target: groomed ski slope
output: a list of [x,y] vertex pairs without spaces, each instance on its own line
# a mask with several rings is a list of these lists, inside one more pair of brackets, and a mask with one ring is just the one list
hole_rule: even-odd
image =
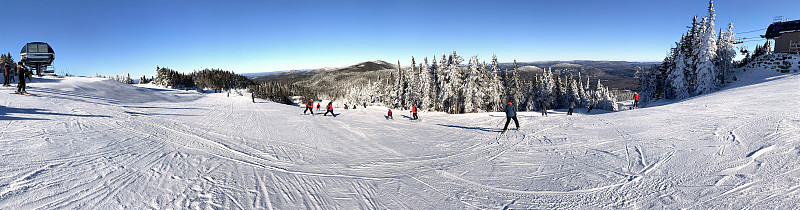
[[744,80],[716,93],[630,111],[612,112],[577,110],[574,116],[566,116],[564,110],[555,110],[546,118],[537,113],[520,113],[521,130],[498,135],[505,119],[503,113],[464,114],[420,113],[421,121],[410,121],[408,111],[394,110],[395,120],[385,120],[386,108],[374,107],[335,111],[339,117],[302,115],[302,108],[259,100],[254,104],[248,95],[197,92],[133,86],[98,78],[37,78],[27,90],[37,96],[14,95],[11,88],[0,89],[0,141],[0,209],[67,208],[75,209],[166,208],[284,209],[422,209],[631,208],[800,209],[800,75],[751,70],[737,75]]

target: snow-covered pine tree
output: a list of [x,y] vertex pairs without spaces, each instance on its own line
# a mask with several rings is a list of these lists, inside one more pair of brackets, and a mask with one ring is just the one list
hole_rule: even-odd
[[394,93],[391,95],[395,95],[394,100],[392,103],[395,109],[396,108],[400,108],[404,107],[404,101],[405,101],[404,97],[405,93],[403,92],[404,90],[404,77],[402,68],[400,64],[400,61],[398,59],[397,68],[397,73],[395,78]]
[[475,111],[474,103],[476,88],[477,88],[476,79],[477,73],[476,66],[477,68],[476,62],[477,56],[470,58],[465,76],[465,80],[462,87],[463,93],[464,113],[471,113]]
[[713,6],[713,1],[709,1],[708,17],[704,17],[701,23],[701,34],[696,69],[697,75],[696,82],[696,94],[701,94],[708,93],[716,89],[719,83],[717,80],[718,76],[717,69],[715,65],[717,47],[716,32],[714,24],[715,16]]
[[432,110],[433,106],[431,105],[433,104],[431,86],[432,83],[431,78],[431,73],[428,64],[428,60],[426,56],[423,61],[425,62],[420,64],[420,80],[421,102],[421,108],[424,110]]
[[439,81],[439,85],[438,98],[437,100],[438,104],[437,110],[442,111],[449,112],[449,108],[451,105],[452,92],[450,88],[449,82],[450,78],[450,65],[446,56],[445,53],[442,53],[439,67],[437,72]]
[[520,78],[518,66],[516,60],[513,60],[512,70],[509,87],[511,97],[510,101],[518,102],[522,100],[524,93],[523,87],[521,83]]
[[718,38],[717,43],[718,48],[716,61],[719,75],[717,80],[721,82],[720,84],[724,84],[727,79],[729,72],[733,65],[733,60],[736,54],[735,45],[735,32],[733,32],[733,24],[730,23],[727,32],[720,32],[719,39]]
[[501,71],[497,58],[495,54],[493,54],[492,59],[492,63],[490,72],[492,76],[493,91],[489,94],[493,99],[494,109],[491,111],[500,111],[504,108],[503,103],[506,98],[505,95],[505,87],[503,83],[503,79],[499,75]]
[[463,87],[465,82],[464,73],[464,69],[460,67],[460,65],[464,59],[457,55],[456,51],[452,51],[454,52],[449,56],[450,60],[448,70],[449,68],[449,83],[451,95],[449,96],[451,97],[449,101],[451,102],[448,113],[463,113],[464,103],[464,91]]

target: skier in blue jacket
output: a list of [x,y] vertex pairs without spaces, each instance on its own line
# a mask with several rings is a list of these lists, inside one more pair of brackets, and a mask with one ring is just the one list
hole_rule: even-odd
[[516,112],[515,106],[511,103],[513,102],[508,102],[508,103],[505,108],[506,116],[507,116],[507,120],[506,122],[503,130],[502,133],[505,133],[509,124],[512,118],[514,120],[517,130],[520,128],[517,117]]

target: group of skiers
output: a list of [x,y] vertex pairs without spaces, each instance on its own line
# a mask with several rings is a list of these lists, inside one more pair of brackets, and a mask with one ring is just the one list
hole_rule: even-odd
[[[314,114],[312,109],[314,104],[313,100],[310,100],[306,102],[306,108],[303,113],[304,115],[306,112],[310,112],[313,117]],[[333,111],[333,107],[332,102],[329,102],[327,106],[327,110],[324,114],[324,116],[327,116],[328,113],[331,113],[333,117],[336,117],[336,115]],[[321,110],[320,109],[320,105],[318,102],[317,107],[317,111]]]
[[[501,134],[505,133],[511,120],[514,121],[517,129],[517,131],[520,127],[516,112],[516,108],[512,102],[508,102],[504,110],[506,114],[506,121],[505,125]],[[312,109],[314,104],[314,100],[309,100],[306,104],[306,108],[303,113],[310,112],[313,116],[313,111]],[[412,116],[412,120],[419,120],[418,116],[417,105],[413,105],[411,110]],[[569,108],[567,115],[572,115],[575,107],[577,103],[573,100],[574,101],[570,101]],[[632,108],[638,108],[639,94],[635,92],[633,97],[634,101]],[[333,112],[332,102],[329,102],[327,106],[327,112],[323,115],[327,117],[327,113],[331,113],[335,118],[336,116]],[[542,108],[542,116],[547,116],[547,105],[543,100],[540,104]],[[386,118],[389,119],[393,119],[392,110],[388,108],[388,112]],[[320,110],[320,105],[321,104],[317,103],[316,107],[318,112]],[[590,106],[587,112],[591,111],[592,107]],[[364,103],[364,107],[366,108],[366,103]],[[345,109],[347,109],[347,105],[345,105]],[[355,108],[355,104],[353,107]]]
[[30,73],[21,60],[15,67],[12,63],[5,62],[0,65],[2,67],[4,76],[4,80],[3,87],[9,87],[11,80],[14,80],[14,76],[18,76],[18,80],[17,91],[14,93],[21,94],[27,94],[26,89],[26,79],[30,74]]

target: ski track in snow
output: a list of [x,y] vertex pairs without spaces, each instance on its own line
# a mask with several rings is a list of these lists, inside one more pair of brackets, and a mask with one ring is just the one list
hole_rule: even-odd
[[133,86],[96,78],[38,78],[30,85],[36,97],[7,94],[2,100],[0,143],[0,208],[24,209],[41,208],[102,208],[347,209],[433,209],[626,208],[798,208],[800,197],[800,118],[798,114],[800,75],[777,75],[781,77],[736,87],[666,105],[602,114],[585,114],[579,109],[570,117],[555,109],[547,118],[534,113],[519,112],[522,128],[499,136],[498,121],[505,121],[504,113],[481,113],[457,115],[420,113],[422,121],[386,120],[384,107],[349,110],[335,110],[339,116],[301,115],[302,108],[264,101],[250,102],[250,97]]

